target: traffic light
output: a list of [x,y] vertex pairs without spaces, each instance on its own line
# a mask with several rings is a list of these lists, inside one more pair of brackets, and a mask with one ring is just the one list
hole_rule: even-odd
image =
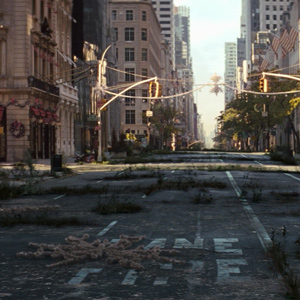
[[155,98],[157,98],[159,94],[159,83],[157,82],[150,82],[149,85],[149,96]]
[[262,78],[259,79],[259,88],[260,92],[265,93],[267,93],[269,90],[269,84],[267,79],[262,77]]
[[264,86],[263,90],[266,94],[269,90],[269,84],[267,79],[264,79]]
[[158,84],[158,97],[161,97],[162,95],[162,85],[160,84]]
[[260,78],[259,81],[259,88],[260,92],[264,92],[264,78]]

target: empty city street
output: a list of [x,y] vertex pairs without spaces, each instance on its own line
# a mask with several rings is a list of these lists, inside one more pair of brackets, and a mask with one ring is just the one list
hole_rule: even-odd
[[[28,299],[29,294],[31,299],[215,299],[286,299],[289,288],[277,269],[270,251],[274,241],[283,247],[293,268],[298,272],[300,247],[297,243],[299,227],[299,206],[300,178],[296,167],[277,165],[264,155],[238,154],[219,154],[200,153],[158,157],[166,159],[167,163],[135,165],[96,165],[90,164],[69,166],[77,172],[71,177],[49,179],[39,184],[40,194],[26,196],[1,202],[0,254],[1,274],[0,299]],[[51,218],[55,220],[74,217],[79,224],[60,226],[40,225],[36,223],[3,225],[5,220],[12,216],[18,219]],[[99,212],[94,209],[106,204],[116,205],[121,203],[128,204],[128,213]],[[94,256],[88,253],[103,246],[105,250],[103,255]],[[43,257],[36,257],[40,251],[45,251]],[[55,251],[61,255],[51,256]]]

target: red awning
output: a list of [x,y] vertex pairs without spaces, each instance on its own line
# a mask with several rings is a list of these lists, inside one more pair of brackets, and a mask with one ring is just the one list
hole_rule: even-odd
[[31,111],[32,111],[35,117],[39,117],[40,116],[40,112],[39,109],[35,108],[36,107],[31,107]]
[[40,115],[42,118],[46,117],[46,112],[44,110],[40,109],[39,108]]
[[52,120],[53,118],[53,117],[52,113],[48,111],[47,113],[46,111],[47,117],[48,119]]
[[5,109],[4,107],[0,106],[0,123],[2,120]]
[[53,117],[55,121],[59,121],[57,120],[59,119],[57,114],[55,113],[53,113]]

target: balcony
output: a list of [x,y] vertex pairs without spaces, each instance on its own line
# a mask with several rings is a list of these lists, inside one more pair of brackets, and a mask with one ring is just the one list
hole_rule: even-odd
[[32,76],[29,76],[28,79],[28,87],[33,87],[39,89],[43,91],[54,95],[59,96],[59,88],[55,86],[43,81],[36,78]]

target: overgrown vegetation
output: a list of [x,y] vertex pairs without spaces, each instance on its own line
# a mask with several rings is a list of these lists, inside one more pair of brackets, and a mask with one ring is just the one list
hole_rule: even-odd
[[83,221],[76,217],[50,217],[46,215],[42,215],[36,216],[37,215],[19,214],[6,214],[4,215],[0,215],[0,226],[4,227],[4,226],[27,225],[32,225],[53,226],[57,227],[68,226],[72,226],[91,225],[89,222]]
[[93,187],[89,185],[85,185],[87,186],[79,187],[80,188],[74,187],[65,187],[67,186],[59,187],[53,187],[48,190],[48,193],[57,194],[75,195],[94,194],[103,194],[107,193],[109,189],[108,186],[97,187]]
[[97,213],[100,214],[104,214],[125,213],[134,213],[139,212],[143,209],[140,205],[132,203],[133,202],[121,202],[118,200],[118,196],[116,194],[112,194],[109,199],[107,194],[104,201],[106,203],[102,203],[100,199],[97,205],[92,211]]
[[288,260],[287,255],[280,243],[277,242],[273,240],[272,245],[268,250],[268,252],[273,261],[274,265],[277,270],[281,275],[288,290],[287,295],[290,299],[295,299],[299,300],[300,298],[300,281],[295,271],[291,268],[289,263]]

